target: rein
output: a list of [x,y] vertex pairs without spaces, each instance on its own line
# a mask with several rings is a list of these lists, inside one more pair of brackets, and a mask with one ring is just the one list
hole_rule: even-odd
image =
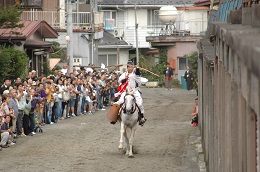
[[[136,110],[137,106],[138,108],[139,110],[139,108],[136,103],[135,101],[135,97],[134,96],[130,94],[127,94],[124,96],[131,95],[133,98],[134,103],[132,103],[132,105],[131,112],[129,113],[133,114]],[[123,108],[123,112],[126,113],[126,106],[125,101],[125,97],[124,98],[124,102],[122,108]]]

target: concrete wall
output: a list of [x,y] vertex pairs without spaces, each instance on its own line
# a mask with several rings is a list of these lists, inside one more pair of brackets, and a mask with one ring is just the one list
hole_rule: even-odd
[[184,55],[188,55],[195,51],[197,51],[196,42],[178,42],[176,43],[177,51],[177,57],[183,57]]
[[[260,171],[259,164],[260,164],[259,151],[260,97],[260,53],[259,49],[260,43],[260,28],[249,25],[233,24],[215,22],[211,24],[210,36],[211,43],[208,38],[201,40],[198,45],[199,51],[198,67],[199,87],[199,122],[204,151],[205,159],[207,166],[209,172],[227,172],[231,171],[238,172],[251,172]],[[257,15],[256,10],[249,15]],[[260,8],[258,4],[258,11]]]

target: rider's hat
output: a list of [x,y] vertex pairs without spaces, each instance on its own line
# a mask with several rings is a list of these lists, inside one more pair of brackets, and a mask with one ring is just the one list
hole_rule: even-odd
[[133,62],[132,61],[128,61],[127,64],[128,65],[133,65]]

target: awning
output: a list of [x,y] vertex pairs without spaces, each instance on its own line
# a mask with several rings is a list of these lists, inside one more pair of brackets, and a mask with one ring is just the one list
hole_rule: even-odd
[[24,44],[24,48],[31,49],[50,49],[52,47],[52,43],[45,42],[41,41],[34,40],[28,39],[30,40],[26,40]]
[[49,58],[50,64],[50,68],[51,70],[58,64],[61,59],[59,58]]

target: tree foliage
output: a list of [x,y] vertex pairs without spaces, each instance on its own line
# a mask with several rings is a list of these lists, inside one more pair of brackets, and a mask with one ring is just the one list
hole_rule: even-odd
[[156,64],[155,64],[147,59],[142,55],[140,55],[140,67],[147,69],[152,72],[160,76],[158,77],[148,72],[142,71],[142,75],[150,81],[159,81],[159,84],[163,82],[164,79],[163,75],[163,71],[164,71],[166,67],[167,57],[167,48],[160,48],[159,51],[159,62]]
[[66,50],[62,48],[61,48],[59,43],[54,41],[55,42],[50,42],[54,45],[52,46],[54,51],[54,52],[50,54],[50,58],[61,58],[62,63],[63,62],[67,60],[66,57],[67,59],[66,54]]
[[0,83],[3,83],[4,79],[7,78],[13,80],[17,78],[17,77],[21,77],[25,72],[26,68],[26,66],[28,63],[28,58],[25,52],[23,51],[17,50],[12,47],[6,47],[0,46],[0,67],[1,65],[0,74]]
[[[14,6],[10,7],[4,9],[0,11],[0,27],[3,28],[14,28],[19,27],[19,28],[23,27],[23,24],[18,24],[19,20],[20,22],[20,17],[22,13],[23,12],[16,7]],[[20,34],[18,33],[17,33],[15,34]]]

